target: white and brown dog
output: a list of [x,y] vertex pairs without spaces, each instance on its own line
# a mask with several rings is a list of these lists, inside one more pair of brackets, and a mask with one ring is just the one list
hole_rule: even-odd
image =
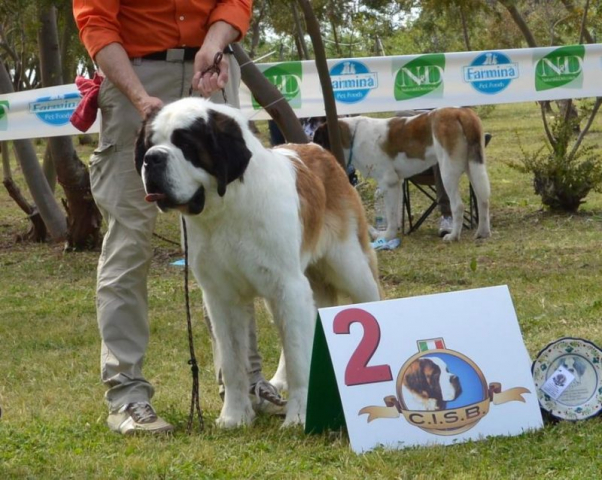
[[462,391],[459,378],[450,372],[446,364],[442,359],[435,357],[422,357],[412,362],[405,372],[402,387],[402,398],[405,408],[409,410],[427,411],[442,410],[446,409],[447,402],[457,399]]
[[189,255],[191,268],[201,287],[217,343],[225,389],[225,401],[217,422],[222,428],[250,424],[254,414],[248,394],[248,327],[254,316],[254,298],[263,297],[270,309],[281,338],[283,354],[274,382],[280,385],[288,383],[289,392],[285,425],[305,423],[310,360],[317,307],[336,305],[338,293],[349,296],[353,302],[378,301],[380,296],[376,257],[370,246],[368,228],[360,198],[331,154],[316,144],[288,145],[266,150],[249,129],[247,121],[238,109],[197,98],[186,98],[167,105],[142,127],[136,146],[136,164],[144,182],[148,201],[155,201],[160,210],[178,209],[185,217],[189,236]]
[[[485,163],[483,128],[480,119],[470,108],[442,108],[408,117],[376,118],[361,116],[338,119],[346,161],[352,163],[365,178],[374,178],[383,193],[388,227],[384,233],[371,228],[370,232],[373,237],[389,240],[396,237],[401,226],[401,208],[403,197],[403,180],[422,172],[438,163],[445,189],[450,200],[453,222],[452,231],[442,238],[446,241],[459,240],[462,228],[464,207],[459,189],[460,176],[467,172],[476,196],[479,218],[476,238],[490,237],[489,201],[490,186]],[[315,132],[314,141],[329,149],[328,133],[326,123]]]

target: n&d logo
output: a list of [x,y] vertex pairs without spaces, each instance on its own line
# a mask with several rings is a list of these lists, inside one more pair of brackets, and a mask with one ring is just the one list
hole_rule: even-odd
[[537,91],[543,91],[564,86],[581,87],[583,79],[583,64],[585,52],[585,47],[580,45],[557,48],[536,62],[535,70],[535,87]]
[[503,90],[515,79],[519,78],[519,72],[518,63],[512,62],[509,57],[500,52],[485,52],[475,58],[472,63],[468,66],[463,67],[463,73],[464,81],[470,83],[477,91],[487,94],[496,94]]
[[410,61],[401,67],[397,72],[395,77],[394,92],[394,96],[396,100],[406,100],[422,96],[431,93],[435,93],[442,97],[444,84],[443,77],[445,66],[445,54],[431,54],[429,55],[423,55]]
[[67,124],[73,112],[77,107],[81,99],[80,93],[66,93],[68,94],[46,97],[42,97],[29,104],[29,111],[37,116],[42,122],[55,126],[61,126]]
[[491,404],[498,405],[513,401],[526,402],[522,395],[531,392],[523,387],[516,387],[502,392],[502,385],[496,381],[488,384],[480,368],[469,358],[458,352],[446,349],[443,338],[417,341],[419,352],[408,359],[400,369],[396,383],[396,395],[391,395],[384,398],[384,406],[368,406],[361,409],[359,415],[368,414],[367,422],[380,418],[399,418],[402,414],[408,423],[429,433],[439,435],[448,436],[460,434],[472,428],[489,413]]
[[353,104],[361,101],[368,95],[370,91],[378,87],[378,74],[370,71],[364,63],[353,60],[345,60],[334,65],[330,71],[330,75],[334,94],[336,100],[343,103]]
[[8,101],[4,100],[0,100],[0,131],[4,131],[8,130],[8,110],[10,109],[10,105]]
[[[270,67],[263,71],[264,76],[277,88],[292,108],[300,108],[302,101],[301,94],[302,66],[300,62],[284,62]],[[252,103],[255,110],[262,108],[253,96]]]

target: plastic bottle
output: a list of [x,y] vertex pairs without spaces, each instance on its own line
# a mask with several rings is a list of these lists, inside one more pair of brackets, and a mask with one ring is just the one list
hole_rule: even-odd
[[377,188],[375,192],[374,199],[375,222],[374,222],[376,230],[381,231],[385,231],[387,228],[387,222],[385,205],[384,198],[383,194],[381,190]]

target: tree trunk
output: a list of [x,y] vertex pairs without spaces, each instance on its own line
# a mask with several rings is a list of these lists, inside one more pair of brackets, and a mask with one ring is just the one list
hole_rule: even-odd
[[300,6],[304,13],[307,29],[312,41],[314,52],[316,65],[320,80],[328,125],[329,137],[332,152],[339,163],[345,168],[345,163],[340,132],[338,125],[338,118],[332,85],[328,68],[327,61],[319,24],[315,16],[313,9],[309,0],[298,0]]
[[75,80],[76,72],[76,63],[77,59],[70,52],[70,47],[73,41],[80,41],[76,38],[77,30],[71,7],[71,2],[67,3],[62,6],[68,8],[62,8],[61,15],[64,19],[63,29],[61,33],[60,56],[62,60],[62,78],[65,83],[71,83]]
[[520,13],[516,7],[514,0],[498,0],[500,4],[504,6],[510,14],[516,24],[521,31],[529,47],[533,48],[537,48],[537,43],[532,33],[523,17]]
[[242,80],[249,89],[258,102],[274,120],[287,141],[293,143],[308,143],[308,139],[300,123],[293,110],[276,87],[269,82],[248,56],[240,44],[236,43],[232,45],[235,57],[240,66],[242,65],[241,72]]
[[298,40],[302,56],[300,56],[301,60],[309,60],[309,54],[307,46],[305,40],[304,36],[304,32],[298,12],[296,3],[292,3],[292,11],[295,24],[296,31],[296,35]]
[[[16,155],[29,190],[44,222],[53,240],[57,241],[65,241],[67,234],[67,225],[65,217],[54,197],[52,192],[45,178],[36,154],[35,148],[30,140],[15,140],[13,143]],[[3,62],[0,59],[0,93],[13,93],[14,90],[12,82]]]
[[[572,0],[561,0],[568,12],[574,15],[578,15],[579,12],[577,10]],[[589,29],[583,28],[582,33],[587,43],[591,44],[596,43],[594,39],[588,30]]]
[[10,164],[9,142],[0,142],[0,149],[2,157],[3,173],[3,184],[10,196],[30,219],[31,223],[29,231],[24,235],[19,235],[18,240],[28,240],[41,243],[45,242],[47,235],[47,230],[38,210],[34,205],[31,205],[23,195],[17,184],[13,181]]
[[331,16],[330,21],[330,22],[333,34],[333,38],[335,43],[335,47],[337,54],[337,58],[341,58],[343,55],[340,44],[336,27],[335,23]]
[[[100,230],[102,219],[101,215],[93,199],[90,188],[90,181],[88,169],[78,157],[70,137],[66,136],[50,137],[48,140],[59,183],[63,188],[67,200],[65,206],[67,211],[68,231],[66,249],[71,250],[82,250],[95,249],[100,245],[101,237]],[[63,84],[58,38],[55,8],[51,6],[40,10],[39,15],[40,27],[38,31],[38,40],[42,78],[44,88]]]
[[467,51],[471,51],[472,49],[470,43],[470,42],[467,23],[466,17],[464,13],[464,9],[462,5],[459,6],[459,7],[462,25],[463,35],[465,44]]
[[56,173],[49,144],[47,144],[45,149],[42,167],[44,175],[52,192],[54,193],[56,188]]
[[265,15],[267,4],[267,0],[262,0],[260,6],[258,14],[253,16],[252,22],[249,29],[250,35],[246,35],[251,38],[251,44],[249,52],[249,57],[254,59],[256,52],[257,46],[259,45],[261,33],[261,24]]

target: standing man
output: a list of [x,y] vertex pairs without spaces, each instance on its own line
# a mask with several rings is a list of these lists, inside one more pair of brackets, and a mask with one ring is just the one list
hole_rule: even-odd
[[[240,70],[227,45],[241,39],[248,29],[252,8],[250,0],[74,0],[73,9],[81,40],[104,77],[99,93],[98,102],[102,115],[100,142],[90,161],[92,194],[108,225],[98,265],[97,284],[97,315],[101,339],[101,377],[108,389],[105,396],[109,407],[108,425],[113,430],[126,435],[135,431],[168,432],[174,428],[156,414],[150,403],[155,389],[142,375],[142,366],[149,339],[147,277],[153,252],[151,239],[158,211],[154,204],[146,203],[143,185],[134,165],[134,144],[141,121],[165,104],[189,94],[189,88],[217,102],[223,102],[222,88],[229,103],[239,107],[238,87],[240,80]],[[279,398],[273,387],[263,379],[254,330],[250,332],[249,379],[255,394],[257,408],[268,410],[276,405],[268,403]],[[212,65],[217,52],[224,52],[218,73],[200,74]],[[219,358],[215,366],[219,373]]]

